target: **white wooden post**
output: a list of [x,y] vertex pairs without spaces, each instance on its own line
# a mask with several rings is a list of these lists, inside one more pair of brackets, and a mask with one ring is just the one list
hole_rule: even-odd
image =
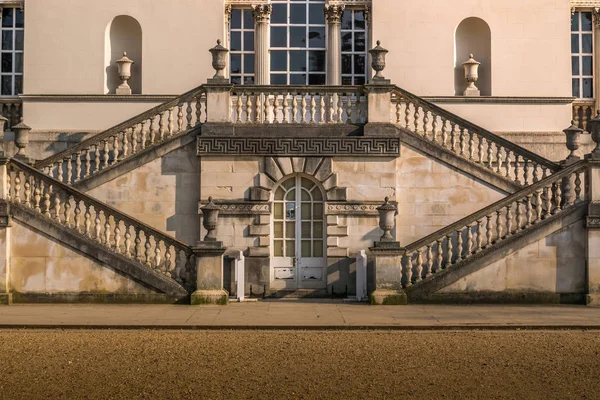
[[235,258],[235,277],[236,295],[239,302],[243,302],[245,298],[244,289],[245,291],[245,282],[244,280],[245,276],[245,272],[244,259],[243,252],[239,251]]
[[361,302],[367,298],[367,256],[365,250],[362,250],[357,253],[356,264],[356,295],[357,301]]

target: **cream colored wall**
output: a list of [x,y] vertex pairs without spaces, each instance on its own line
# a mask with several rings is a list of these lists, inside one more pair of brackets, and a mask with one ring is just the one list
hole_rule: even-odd
[[567,227],[513,253],[503,259],[461,279],[436,293],[463,293],[512,291],[566,293],[584,293],[586,276],[586,233],[582,220]]
[[136,293],[140,294],[153,293],[153,291],[119,274],[108,266],[97,263],[54,241],[13,220],[12,234],[12,256],[10,262],[10,291],[20,293]]
[[28,29],[25,36],[24,93],[32,94],[103,94],[105,86],[104,72],[106,28],[114,18],[120,15],[128,15],[138,20],[142,28],[143,40],[143,94],[180,94],[205,82],[208,77],[213,75],[208,49],[215,45],[217,39],[223,39],[224,27],[224,0],[171,0],[167,2],[159,0],[111,0],[93,1],[71,0],[27,0],[25,16]]
[[398,85],[419,95],[454,95],[454,33],[461,21],[469,17],[478,17],[487,22],[491,29],[492,41],[492,92],[494,96],[571,96],[570,45],[570,0],[458,0],[454,1],[440,0],[417,1],[411,0],[373,0],[373,40],[382,40],[382,46],[389,50],[387,67],[383,74]]
[[199,188],[199,163],[195,153],[194,143],[174,151],[94,189],[88,192],[89,195],[114,207],[122,212],[174,237],[188,244],[194,245],[200,238],[200,220],[198,214]]

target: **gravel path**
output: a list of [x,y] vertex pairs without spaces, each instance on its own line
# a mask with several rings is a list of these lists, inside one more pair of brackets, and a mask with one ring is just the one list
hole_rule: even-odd
[[74,331],[49,330],[28,331],[0,330],[0,399],[176,399],[251,398],[255,399],[310,398],[364,398],[543,399],[600,399],[600,331],[429,332],[425,331],[404,332],[292,331]]

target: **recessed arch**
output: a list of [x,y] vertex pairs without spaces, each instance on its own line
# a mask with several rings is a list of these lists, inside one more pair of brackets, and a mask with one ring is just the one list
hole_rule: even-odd
[[143,57],[142,50],[142,29],[140,23],[133,17],[126,15],[121,15],[116,17],[108,24],[105,34],[105,63],[104,67],[105,77],[105,94],[114,94],[121,81],[118,76],[118,71],[116,61],[123,57],[123,53],[126,52],[128,57],[134,61],[131,71],[131,77],[129,81],[129,85],[132,90],[132,94],[142,94],[142,88]]
[[483,19],[476,17],[470,17],[463,20],[457,27],[455,34],[455,46],[454,63],[455,95],[462,95],[467,86],[464,74],[464,69],[462,64],[469,59],[469,55],[473,54],[475,59],[481,63],[479,70],[479,78],[476,84],[480,91],[482,96],[492,96],[492,67],[491,44],[491,30],[488,24]]

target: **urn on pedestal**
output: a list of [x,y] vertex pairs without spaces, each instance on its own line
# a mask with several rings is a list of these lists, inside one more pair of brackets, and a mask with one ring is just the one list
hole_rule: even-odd
[[213,198],[209,197],[207,205],[201,207],[203,218],[203,225],[207,232],[206,236],[204,238],[205,242],[217,242],[216,233],[216,229],[218,221],[219,207],[213,202]]
[[589,121],[588,122],[588,129],[591,133],[592,140],[596,143],[596,146],[590,155],[591,158],[598,160],[600,159],[600,110],[598,110],[597,116]]
[[116,61],[118,69],[118,75],[122,82],[120,86],[117,88],[116,93],[118,95],[131,95],[132,93],[131,87],[129,86],[128,81],[131,77],[131,67],[134,62],[127,57],[127,53],[125,51],[122,58]]
[[566,145],[570,152],[570,153],[564,162],[568,164],[580,159],[580,157],[576,156],[575,152],[580,146],[580,135],[584,131],[575,125],[574,121],[571,121],[571,126],[563,130],[566,136]]
[[23,118],[20,118],[20,123],[11,128],[15,134],[15,144],[18,149],[17,153],[15,155],[16,158],[20,158],[27,159],[27,146],[29,142],[29,133],[32,128],[28,126],[23,122]]
[[371,83],[382,83],[389,84],[390,81],[385,78],[382,73],[386,66],[386,56],[389,51],[381,46],[381,42],[377,40],[377,46],[369,51],[372,59],[371,61],[371,65],[373,69],[377,73],[372,77]]
[[395,216],[397,212],[397,207],[389,203],[389,197],[385,197],[385,203],[381,206],[376,209],[379,213],[379,225],[384,233],[380,239],[381,242],[394,242],[394,239],[391,233],[395,226]]
[[212,79],[209,80],[209,83],[223,83],[223,81],[226,81],[224,71],[227,65],[227,54],[230,51],[221,45],[221,40],[217,40],[217,45],[209,50],[212,55],[212,65],[216,72]]
[[462,64],[464,68],[465,76],[466,81],[468,82],[468,86],[464,92],[464,96],[480,96],[480,91],[475,85],[479,78],[478,73],[479,67],[481,63],[475,60],[473,54],[469,54],[469,60],[468,60]]

